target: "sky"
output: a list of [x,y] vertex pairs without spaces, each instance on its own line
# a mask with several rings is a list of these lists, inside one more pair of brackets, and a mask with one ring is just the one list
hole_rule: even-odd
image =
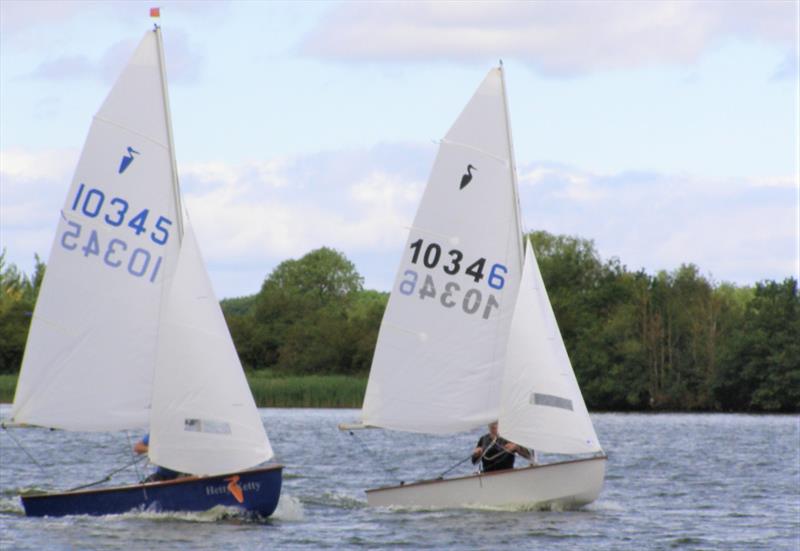
[[[160,2],[178,171],[186,203],[218,297],[254,294],[276,264],[322,246],[334,247],[354,262],[369,288],[388,290],[441,139],[491,67],[504,60],[524,227],[592,239],[602,259],[617,257],[631,270],[672,270],[691,262],[714,281],[750,285],[761,280],[800,276],[799,51],[800,4],[796,1],[670,2],[244,2]],[[47,260],[59,214],[92,118],[143,34],[152,27],[148,2],[1,1],[0,6],[0,243],[8,260],[29,273],[36,253]]]

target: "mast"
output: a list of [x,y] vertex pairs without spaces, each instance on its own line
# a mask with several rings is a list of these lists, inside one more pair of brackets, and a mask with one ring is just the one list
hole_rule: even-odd
[[163,43],[160,26],[155,23],[153,32],[155,33],[158,52],[165,115],[171,170],[173,193],[175,201],[176,213],[176,218],[179,242],[182,242],[184,233],[183,226],[183,213],[174,144],[170,108]]
[[521,222],[521,210],[518,190],[517,171],[514,147],[511,132],[510,119],[506,89],[504,70],[502,59],[499,63],[499,68],[501,79],[503,102],[505,112],[507,137],[512,185],[512,192],[514,197],[517,231],[518,251],[520,263],[522,267],[524,260],[524,255],[522,234],[523,230]]

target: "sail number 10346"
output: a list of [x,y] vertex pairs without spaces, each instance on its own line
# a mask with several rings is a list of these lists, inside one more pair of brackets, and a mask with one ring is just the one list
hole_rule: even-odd
[[475,314],[482,308],[481,317],[488,320],[493,309],[499,308],[500,304],[493,294],[489,293],[485,304],[483,304],[483,295],[479,289],[473,288],[467,290],[461,295],[461,286],[453,281],[445,283],[444,288],[441,292],[437,291],[432,275],[426,275],[421,285],[417,291],[419,275],[415,270],[404,270],[404,277],[399,286],[400,294],[410,296],[416,291],[421,300],[438,298],[440,304],[446,308],[454,308],[458,303],[466,314]]
[[485,274],[486,258],[481,257],[465,266],[463,251],[452,249],[446,252],[447,257],[443,259],[443,249],[438,243],[430,242],[426,246],[423,239],[419,239],[409,244],[412,251],[411,263],[416,264],[421,260],[422,265],[429,269],[434,269],[443,261],[441,265],[444,272],[451,276],[456,276],[464,266],[464,274],[473,278],[477,284],[486,277],[488,286],[499,291],[505,286],[505,276],[509,270],[502,264],[496,263],[491,266],[487,277]]

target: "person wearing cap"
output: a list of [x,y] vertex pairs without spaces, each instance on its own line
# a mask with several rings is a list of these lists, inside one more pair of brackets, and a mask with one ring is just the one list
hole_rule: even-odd
[[532,451],[507,440],[499,436],[498,431],[498,422],[494,421],[488,425],[489,432],[480,438],[471,456],[472,463],[476,464],[480,459],[483,472],[490,472],[504,470],[513,468],[515,460],[517,454],[529,460],[533,457]]

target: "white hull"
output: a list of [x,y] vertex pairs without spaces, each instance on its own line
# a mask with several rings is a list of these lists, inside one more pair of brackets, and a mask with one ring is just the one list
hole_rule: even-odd
[[384,506],[438,508],[481,506],[546,508],[573,508],[590,503],[598,497],[603,485],[607,458],[603,456],[527,467],[511,470],[474,475],[450,479],[425,481],[396,486],[367,490],[367,501],[370,506]]

